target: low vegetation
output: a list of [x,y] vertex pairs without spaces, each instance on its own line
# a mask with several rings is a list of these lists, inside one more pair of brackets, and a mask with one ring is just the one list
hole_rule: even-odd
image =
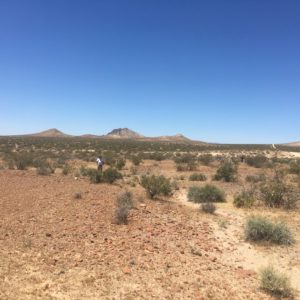
[[134,207],[133,200],[133,196],[131,192],[124,192],[124,193],[118,196],[116,200],[115,219],[116,224],[127,224],[128,222],[128,217],[130,209],[131,209]]
[[200,173],[194,173],[190,175],[189,180],[192,181],[206,181],[207,179],[207,178],[204,174]]
[[217,171],[214,177],[215,180],[222,180],[226,182],[233,182],[237,180],[237,165],[231,159],[227,159],[223,161]]
[[294,244],[294,239],[292,233],[288,227],[283,223],[275,223],[265,218],[257,216],[252,216],[247,220],[245,228],[245,232],[246,240],[260,242],[265,241],[263,242],[268,242],[276,244],[289,245]]
[[215,207],[214,203],[210,202],[204,202],[206,203],[202,203],[201,206],[202,211],[206,212],[204,213],[214,214],[214,213],[216,210],[216,205]]
[[284,179],[284,174],[278,171],[277,171],[274,176],[271,180],[266,181],[261,185],[260,190],[261,199],[264,204],[269,207],[273,207],[277,208],[282,207],[286,209],[292,209],[296,207],[296,203],[297,199],[295,194],[293,192],[293,188],[286,183]]
[[248,189],[250,190],[244,190],[234,196],[234,200],[233,202],[234,206],[238,207],[238,208],[242,207],[249,208],[253,206],[255,202],[255,193],[253,189]]
[[257,168],[261,168],[266,166],[268,161],[268,158],[266,156],[262,155],[257,155],[255,156],[247,156],[245,160],[248,165]]
[[205,186],[201,187],[193,186],[189,188],[188,194],[187,196],[189,201],[196,203],[213,202],[225,202],[225,195],[224,191],[213,185],[207,184]]
[[290,297],[294,294],[293,293],[291,285],[290,280],[285,274],[279,273],[279,272],[275,270],[273,266],[268,266],[266,267],[261,269],[260,272],[260,280],[261,288],[267,292],[276,297]]
[[170,180],[162,175],[161,176],[149,175],[151,176],[143,175],[141,179],[141,184],[146,190],[151,199],[155,198],[155,197],[160,195],[169,196],[172,192]]

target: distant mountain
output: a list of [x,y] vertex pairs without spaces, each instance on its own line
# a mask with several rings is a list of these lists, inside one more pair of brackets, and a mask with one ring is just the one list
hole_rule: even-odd
[[68,135],[62,132],[55,128],[51,128],[53,129],[49,129],[45,131],[40,132],[35,134],[31,134],[31,136],[42,137],[71,137],[71,135]]
[[103,137],[114,138],[120,138],[133,139],[137,139],[145,137],[134,131],[127,128],[118,128],[113,130]]

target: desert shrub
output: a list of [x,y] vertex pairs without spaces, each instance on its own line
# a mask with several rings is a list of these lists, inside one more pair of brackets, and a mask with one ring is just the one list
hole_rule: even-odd
[[191,154],[182,154],[184,155],[176,156],[174,159],[175,163],[180,164],[189,164],[187,163],[195,162],[195,156]]
[[215,180],[223,180],[226,182],[231,182],[236,181],[237,177],[237,166],[231,159],[227,159],[223,161],[217,170],[217,171],[214,177]]
[[141,179],[141,185],[146,189],[148,194],[149,194],[150,198],[153,198],[158,195],[163,195],[167,196],[170,195],[172,190],[170,180],[162,175],[161,176],[157,176],[153,175],[149,176],[143,175]]
[[138,171],[137,167],[135,166],[131,166],[130,171],[132,175],[136,175]]
[[70,165],[66,164],[63,166],[62,173],[64,175],[68,175],[71,171],[72,169]]
[[127,207],[122,205],[121,206],[117,206],[115,212],[115,222],[119,225],[123,224],[127,224],[128,222],[128,217],[129,211]]
[[257,168],[261,168],[265,166],[266,166],[267,162],[268,162],[268,158],[266,156],[262,155],[257,155],[255,156],[247,156],[245,160],[248,165]]
[[206,186],[200,187],[193,186],[189,188],[188,195],[188,200],[192,202],[198,203],[209,202],[225,202],[225,195],[224,191],[223,191],[217,187],[216,186],[207,184]]
[[252,216],[247,220],[245,230],[245,235],[247,240],[256,241],[265,241],[276,244],[291,245],[294,241],[293,236],[289,228],[283,223],[274,223],[265,218],[256,216]]
[[214,159],[213,155],[209,154],[203,154],[199,156],[198,159],[202,164],[207,166],[211,164],[212,163]]
[[54,171],[51,167],[46,165],[41,165],[43,166],[38,167],[36,171],[38,175],[46,175],[44,176],[52,174]]
[[182,164],[176,164],[176,170],[179,172],[187,171],[187,169],[186,165]]
[[174,190],[179,190],[179,185],[177,181],[175,180],[174,179],[171,183],[171,189]]
[[103,181],[111,184],[115,181],[122,178],[122,174],[115,169],[113,168],[110,168],[106,169],[103,173]]
[[33,155],[30,153],[17,153],[12,156],[11,159],[14,163],[14,164],[18,170],[26,170],[29,166],[33,166]]
[[271,265],[260,270],[260,282],[261,288],[272,295],[276,296],[277,297],[288,297],[292,296],[292,290],[290,282],[290,279],[285,275],[275,270]]
[[121,169],[125,166],[126,162],[125,159],[121,158],[118,158],[115,163],[115,167],[119,170],[123,170]]
[[184,171],[195,171],[197,169],[197,165],[196,162],[192,161],[188,163],[177,163],[176,166],[177,171],[181,172]]
[[164,153],[160,152],[153,152],[155,153],[150,153],[149,155],[149,159],[157,161],[161,161],[165,159]]
[[116,205],[119,207],[123,206],[127,208],[128,210],[134,208],[133,197],[132,193],[127,191],[118,196],[116,201]]
[[189,180],[192,181],[206,181],[207,179],[207,178],[204,174],[200,173],[194,173],[190,175]]
[[215,212],[216,208],[216,206],[211,202],[204,202],[206,203],[202,203],[201,206],[202,211],[205,211],[203,212],[212,214]]
[[103,174],[99,171],[95,169],[87,169],[87,173],[86,173],[90,180],[90,182],[96,184],[102,182],[102,180]]
[[280,173],[276,173],[272,180],[270,180],[261,185],[260,190],[261,195],[261,199],[266,206],[271,207],[283,207],[289,209],[295,208],[297,199],[292,191],[292,188],[286,184],[284,180],[284,176]]
[[131,160],[134,165],[136,166],[140,165],[141,161],[142,163],[142,158],[138,155],[133,155],[132,157],[131,155]]
[[295,174],[300,175],[300,160],[296,160],[296,161],[291,162],[289,168],[290,166],[289,171],[291,174]]
[[252,189],[250,190],[244,190],[241,192],[235,195],[233,203],[236,207],[240,208],[241,207],[245,207],[249,208],[253,206],[255,202],[255,197],[254,190]]
[[89,176],[89,173],[91,169],[87,168],[83,166],[81,166],[79,170],[79,174],[84,177]]
[[257,174],[253,175],[247,175],[245,179],[247,181],[245,182],[256,183],[261,182],[266,180],[266,175],[264,174]]

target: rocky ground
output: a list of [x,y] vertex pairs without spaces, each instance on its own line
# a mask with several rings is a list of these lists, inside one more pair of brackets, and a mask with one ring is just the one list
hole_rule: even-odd
[[[81,178],[75,181],[74,176],[57,174],[49,176],[38,176],[34,171],[0,170],[0,299],[153,299],[273,299],[260,289],[257,268],[242,254],[247,250],[255,247],[242,241],[241,233],[242,223],[240,216],[232,215],[226,206],[220,208],[220,212],[215,216],[205,215],[195,207],[186,205],[183,194],[177,193],[170,199],[152,201],[147,199],[144,190],[139,186],[126,188],[133,190],[136,201],[135,208],[131,211],[128,225],[118,225],[114,223],[115,198],[126,189],[123,182],[114,185],[100,184],[90,184],[87,179]],[[299,270],[298,250],[295,246],[293,252],[295,270]],[[81,200],[73,197],[78,191],[82,194]],[[220,224],[225,217],[227,224]]]

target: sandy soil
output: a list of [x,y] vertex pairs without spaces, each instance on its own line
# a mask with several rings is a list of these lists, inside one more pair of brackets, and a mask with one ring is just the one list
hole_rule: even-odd
[[[180,190],[170,199],[152,201],[147,199],[144,191],[140,186],[132,187],[121,181],[113,185],[101,184],[97,185],[91,184],[84,178],[76,179],[71,175],[54,174],[50,176],[39,176],[33,171],[0,170],[0,299],[210,299],[273,299],[259,289],[258,268],[270,260],[291,275],[294,286],[299,289],[299,235],[296,245],[291,248],[259,246],[252,245],[244,241],[242,231],[244,219],[250,212],[234,209],[230,202],[220,206],[215,216],[207,215],[199,211],[198,207],[186,201],[186,190],[191,183],[187,181],[180,182]],[[116,225],[113,221],[116,197],[126,189],[133,191],[136,201],[135,209],[131,211],[129,225]],[[159,164],[148,161],[140,166],[139,170],[178,176],[173,164],[167,161]],[[223,184],[226,190],[235,191],[239,187],[229,184]],[[200,167],[210,176],[214,170],[209,167]],[[82,199],[74,199],[75,192],[82,192]],[[291,220],[299,225],[299,217],[295,214]],[[220,226],[222,219],[227,226]],[[282,213],[282,218],[289,218]]]

